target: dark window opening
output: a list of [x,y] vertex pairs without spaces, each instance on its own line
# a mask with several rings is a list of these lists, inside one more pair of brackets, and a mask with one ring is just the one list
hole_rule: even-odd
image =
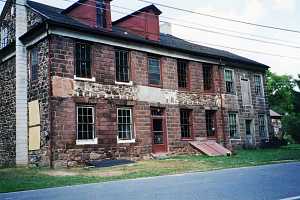
[[79,140],[94,139],[94,107],[86,106],[78,106],[77,109],[77,139]]
[[262,83],[261,76],[259,75],[254,75],[255,89],[255,94],[258,96],[262,96]]
[[237,114],[235,113],[229,113],[229,129],[230,137],[233,138],[239,138],[238,128],[237,121]]
[[33,48],[31,51],[31,57],[30,55],[31,61],[31,80],[37,80],[38,78],[38,48]]
[[188,63],[185,61],[183,61],[181,60],[177,62],[177,66],[178,80],[178,87],[181,88],[187,88],[188,86]]
[[267,136],[266,129],[266,121],[265,116],[264,114],[260,114],[258,115],[259,129],[259,133],[260,137],[265,137]]
[[224,76],[225,81],[226,93],[234,94],[235,93],[234,86],[234,75],[232,70],[226,70],[225,68],[225,75],[224,73],[225,78]]
[[212,88],[213,76],[212,65],[207,64],[203,64],[203,76],[204,86],[204,90],[211,90]]
[[129,56],[128,51],[124,50],[117,50],[115,51],[116,73],[116,81],[121,82],[129,82]]
[[98,0],[96,1],[97,13],[97,26],[100,28],[105,28],[107,27],[106,16],[106,5],[105,7],[106,3],[103,1],[105,0]]
[[81,43],[77,43],[76,46],[76,70],[75,68],[76,73],[76,77],[85,78],[91,78],[91,73],[90,50],[90,45]]
[[181,110],[180,111],[180,117],[181,133],[181,137],[184,138],[191,138],[192,136],[191,132],[192,130],[191,117],[191,112],[192,111],[183,109]]
[[153,140],[153,144],[164,144],[164,129],[163,125],[164,121],[163,120],[164,110],[159,108],[152,108],[151,110],[152,122],[152,126]]
[[130,140],[134,139],[133,134],[133,128],[132,113],[132,109],[128,108],[118,108],[117,116],[118,120],[118,139],[121,140]]
[[208,137],[212,137],[215,136],[215,111],[210,110],[206,110],[205,112],[206,118],[206,125],[207,135]]
[[160,60],[158,58],[150,57],[148,59],[148,72],[149,80],[149,84],[156,85],[160,85],[161,83],[161,75],[160,64]]

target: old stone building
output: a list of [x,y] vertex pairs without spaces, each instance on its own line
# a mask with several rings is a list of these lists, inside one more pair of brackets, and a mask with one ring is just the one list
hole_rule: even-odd
[[26,164],[31,163],[49,166],[73,166],[91,160],[126,158],[133,159],[142,159],[158,153],[192,153],[198,150],[197,143],[212,141],[222,145],[229,149],[237,147],[256,146],[269,137],[270,123],[268,101],[265,92],[265,74],[268,66],[228,52],[190,43],[169,34],[160,33],[159,20],[160,10],[152,4],[114,22],[111,21],[110,0],[81,0],[64,10],[30,1],[20,0],[7,0],[1,16],[0,87],[0,165]]

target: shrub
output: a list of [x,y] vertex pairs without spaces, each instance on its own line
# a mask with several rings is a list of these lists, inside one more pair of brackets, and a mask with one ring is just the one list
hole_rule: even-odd
[[294,114],[290,114],[283,117],[283,128],[284,132],[286,135],[290,135],[296,143],[300,143],[300,114],[292,113]]

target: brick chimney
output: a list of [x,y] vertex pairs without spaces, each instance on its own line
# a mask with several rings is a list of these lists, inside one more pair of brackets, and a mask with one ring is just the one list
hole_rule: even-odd
[[114,25],[122,28],[129,32],[139,35],[149,40],[158,41],[160,40],[159,16],[162,12],[155,6],[154,5],[150,5],[139,10],[116,21],[112,23]]
[[93,28],[98,28],[104,30],[112,30],[111,13],[110,0],[79,0],[79,1],[75,3],[63,11],[62,13],[67,15]]

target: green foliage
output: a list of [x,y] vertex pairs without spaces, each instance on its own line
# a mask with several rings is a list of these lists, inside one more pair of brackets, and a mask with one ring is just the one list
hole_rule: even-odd
[[289,113],[293,112],[294,107],[293,103],[294,99],[294,92],[293,90],[295,86],[295,82],[293,81],[292,77],[286,75],[282,75],[282,76],[276,74],[269,71],[267,73],[267,89],[269,101],[271,108],[275,111],[283,114],[285,113]]
[[295,142],[300,143],[300,113],[294,113],[284,116],[282,123],[283,125],[283,130],[291,136],[295,141]]

